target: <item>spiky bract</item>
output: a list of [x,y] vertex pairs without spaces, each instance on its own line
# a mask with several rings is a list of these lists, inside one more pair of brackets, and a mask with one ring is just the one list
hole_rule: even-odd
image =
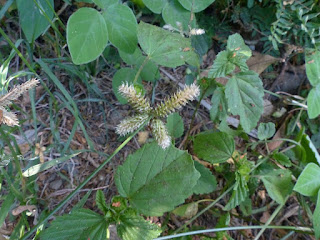
[[164,121],[162,121],[158,119],[154,119],[151,123],[152,133],[158,143],[158,145],[165,149],[170,146],[171,142],[171,138],[168,134],[167,129],[163,122]]
[[195,99],[200,94],[200,90],[198,86],[195,84],[190,84],[192,85],[188,85],[182,90],[180,90],[172,96],[168,98],[154,109],[153,112],[155,116],[160,117],[165,117],[176,110],[177,109],[179,109],[187,103],[187,101],[191,101]]
[[151,107],[150,104],[145,97],[143,97],[141,93],[137,93],[137,92],[133,85],[129,85],[126,81],[126,83],[123,83],[118,89],[121,95],[128,100],[129,104],[137,111],[141,113],[147,113],[151,111]]
[[141,115],[136,115],[132,117],[129,117],[121,121],[119,125],[116,127],[116,131],[119,135],[123,136],[134,131],[144,124],[145,124],[149,117],[148,114],[139,114]]
[[5,95],[1,96],[0,97],[0,123],[3,123],[9,126],[13,126],[18,125],[18,121],[17,117],[14,113],[7,111],[5,107],[6,107],[12,103],[10,102],[15,100],[28,90],[36,86],[39,82],[39,81],[35,79],[32,79],[20,85],[17,85],[7,93]]

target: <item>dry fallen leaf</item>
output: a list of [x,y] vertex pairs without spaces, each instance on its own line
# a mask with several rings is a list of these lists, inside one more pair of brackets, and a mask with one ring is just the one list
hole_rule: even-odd
[[281,60],[280,58],[276,58],[269,55],[265,55],[258,52],[253,51],[252,53],[252,57],[247,61],[247,64],[250,70],[254,71],[260,75],[266,68],[272,64]]
[[275,134],[272,139],[274,141],[272,141],[267,144],[268,146],[269,151],[271,152],[279,147],[280,147],[283,142],[284,141],[278,139],[281,139],[283,136],[285,131],[286,123],[287,122],[284,122]]
[[32,213],[32,215],[35,213],[36,209],[37,209],[35,205],[27,205],[23,206],[19,206],[16,208],[12,210],[12,215],[15,216],[19,215],[20,214],[25,211],[28,211]]
[[149,134],[149,132],[147,131],[141,131],[143,132],[139,132],[138,135],[138,143],[141,145],[145,144],[148,138]]
[[259,221],[262,223],[265,223],[269,220],[270,216],[269,212],[268,211],[264,211],[266,212],[263,212],[263,214],[260,219]]

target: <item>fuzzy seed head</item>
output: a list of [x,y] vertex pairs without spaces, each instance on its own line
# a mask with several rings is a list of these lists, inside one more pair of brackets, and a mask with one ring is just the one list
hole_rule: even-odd
[[126,82],[121,85],[118,90],[121,95],[128,100],[129,104],[137,111],[141,113],[146,113],[151,111],[151,107],[150,104],[145,97],[143,97],[141,93],[137,93],[137,92],[133,85],[130,85]]
[[0,107],[0,123],[6,124],[6,125],[10,126],[14,126],[19,125],[18,122],[17,116],[13,113],[12,112],[8,112],[6,109],[1,106]]
[[158,145],[165,149],[171,145],[171,138],[168,134],[166,127],[162,121],[158,119],[154,119],[151,124],[152,132],[155,138],[158,143]]
[[198,97],[200,93],[200,89],[196,84],[192,84],[190,85],[186,85],[184,89],[179,91],[172,96],[168,98],[162,103],[155,108],[153,112],[157,117],[165,117],[176,110],[176,109],[180,109],[183,106],[189,101],[191,101]]
[[20,85],[17,85],[6,94],[0,97],[0,106],[7,106],[13,101],[17,99],[24,93],[30,89],[36,86],[39,82],[40,81],[36,79],[32,79]]
[[139,115],[136,115],[132,117],[129,117],[121,121],[119,125],[116,128],[116,133],[122,136],[124,136],[135,131],[137,129],[144,124],[145,124],[149,117],[147,114],[143,114]]

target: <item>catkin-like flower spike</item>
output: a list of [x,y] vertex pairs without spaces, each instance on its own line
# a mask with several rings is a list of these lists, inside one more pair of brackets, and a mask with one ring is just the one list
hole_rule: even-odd
[[151,111],[151,107],[149,101],[144,97],[143,97],[141,93],[137,93],[137,92],[133,85],[129,85],[126,81],[126,83],[123,83],[118,89],[121,95],[126,98],[133,108],[137,111],[141,113],[147,113]]
[[179,91],[172,96],[167,99],[155,108],[153,112],[157,117],[164,117],[185,105],[187,101],[191,101],[195,99],[200,94],[200,90],[198,86],[196,84],[192,84],[190,85],[186,85],[184,89]]
[[158,143],[158,145],[165,149],[170,146],[171,142],[171,138],[168,134],[166,127],[162,121],[158,119],[154,119],[151,123],[152,132],[155,138]]
[[28,90],[36,86],[39,82],[39,81],[35,79],[32,79],[20,85],[17,85],[6,94],[0,97],[0,106],[8,106],[8,105],[12,103],[10,102],[15,100]]
[[142,114],[140,115],[136,115],[132,117],[129,117],[121,121],[116,128],[116,133],[122,136],[126,136],[125,135],[134,131],[144,124],[145,124],[149,117],[147,114]]
[[17,117],[14,113],[10,112],[9,113],[6,109],[1,106],[0,107],[0,123],[1,123],[5,124],[9,126],[13,126],[18,125],[18,121]]

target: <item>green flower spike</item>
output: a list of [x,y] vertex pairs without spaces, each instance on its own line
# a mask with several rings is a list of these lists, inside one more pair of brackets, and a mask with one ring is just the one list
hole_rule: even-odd
[[176,110],[181,108],[182,106],[186,105],[187,102],[190,101],[194,100],[200,94],[200,90],[198,86],[196,84],[192,84],[190,85],[186,85],[184,89],[179,91],[172,96],[168,98],[153,110],[154,114],[158,117],[165,117]]
[[149,123],[148,120],[152,118],[151,123],[152,132],[155,138],[159,145],[164,149],[170,146],[171,142],[171,138],[168,134],[168,132],[164,123],[160,118],[164,117],[185,105],[189,101],[191,101],[198,97],[200,93],[200,89],[196,84],[192,84],[179,91],[175,94],[167,99],[159,105],[154,108],[151,107],[149,102],[139,93],[135,90],[134,86],[127,83],[123,83],[119,88],[121,95],[127,99],[129,103],[139,114],[132,117],[129,117],[121,121],[119,125],[117,126],[116,131],[118,134],[123,136],[134,131],[144,124]]
[[137,111],[141,113],[147,113],[151,111],[150,103],[148,102],[146,98],[143,97],[141,93],[137,93],[137,92],[134,86],[127,83],[123,83],[118,89],[121,95],[128,100],[129,104]]
[[154,135],[156,140],[157,140],[159,146],[160,146],[164,149],[165,149],[170,146],[171,142],[171,138],[168,134],[168,132],[164,123],[159,119],[155,119],[151,121],[152,134]]

